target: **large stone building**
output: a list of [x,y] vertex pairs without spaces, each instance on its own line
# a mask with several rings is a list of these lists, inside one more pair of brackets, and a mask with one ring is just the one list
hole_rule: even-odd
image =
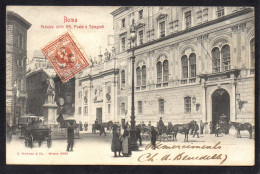
[[62,83],[60,79],[46,57],[45,57],[41,51],[36,50],[33,57],[28,64],[28,68],[26,76],[26,81],[27,87],[26,91],[28,95],[27,104],[27,113],[43,116],[45,111],[43,106],[47,99],[47,91],[49,84],[49,80],[52,78],[54,82],[55,90],[55,96],[54,100],[57,105],[57,116],[61,113],[65,115],[71,116],[74,114],[75,96],[75,78],[71,79],[65,83]]
[[27,49],[27,31],[31,26],[31,24],[19,15],[11,11],[7,11],[6,34],[6,115],[7,123],[12,124],[18,124],[18,118],[25,113],[26,105],[26,97],[27,99],[26,90],[26,85],[25,81],[26,71]]
[[233,121],[254,123],[254,71],[255,49],[254,12],[253,8],[243,7],[190,7],[121,7],[111,13],[113,17],[115,55],[109,60],[86,69],[76,80],[76,106],[75,114],[79,120],[86,121],[93,123],[96,118],[103,122],[111,120],[123,122],[130,120],[131,110],[131,65],[129,46],[130,24],[135,23],[137,30],[137,40],[135,50],[135,114],[137,123],[143,121],[147,124],[150,120],[154,126],[161,116],[164,122],[184,123],[194,120],[212,121],[215,125],[222,114],[226,115],[226,121]]

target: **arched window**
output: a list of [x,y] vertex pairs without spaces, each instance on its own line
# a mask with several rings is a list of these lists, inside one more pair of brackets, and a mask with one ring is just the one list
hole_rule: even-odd
[[160,61],[158,62],[157,63],[157,83],[163,82],[162,81],[162,65]]
[[188,59],[186,55],[185,55],[181,58],[182,66],[182,78],[188,78]]
[[124,115],[125,113],[125,103],[123,103],[125,102],[121,103],[121,115]]
[[144,64],[142,67],[142,86],[145,86],[146,84],[146,67]]
[[164,60],[163,65],[163,81],[166,82],[168,81],[169,77],[168,64],[168,60]]
[[136,71],[137,79],[137,86],[141,86],[141,72],[140,67],[137,67]]
[[185,97],[184,100],[184,109],[185,113],[191,113],[191,97]]
[[121,73],[121,87],[125,87],[125,70],[122,70]]
[[220,72],[220,53],[219,48],[215,47],[214,49],[213,47],[212,54],[212,67],[213,73]]
[[252,40],[251,38],[250,45],[250,51],[251,55],[250,68],[253,69],[255,68],[255,38],[253,38]]
[[159,99],[158,103],[159,107],[159,113],[162,114],[164,113],[164,99]]
[[196,56],[193,52],[192,54],[190,54],[189,58],[190,72],[190,77],[196,77]]
[[156,66],[157,68],[157,81],[158,85],[160,85],[157,87],[161,87],[161,84],[158,83],[160,83],[164,82],[163,86],[168,86],[168,83],[164,83],[169,81],[169,69],[168,64],[169,64],[166,56],[164,55],[160,55],[162,56],[158,57]]
[[230,68],[230,49],[229,45],[224,45],[221,50],[222,62],[222,66],[224,71],[229,70]]

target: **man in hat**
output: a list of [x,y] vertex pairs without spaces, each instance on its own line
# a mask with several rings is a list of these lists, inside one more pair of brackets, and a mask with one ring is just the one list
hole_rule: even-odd
[[162,117],[160,117],[159,123],[158,127],[159,125],[159,132],[160,134],[164,126],[164,124],[162,120]]
[[67,151],[73,151],[74,139],[74,128],[71,122],[69,122],[69,125],[67,129],[67,143],[68,143],[67,147]]
[[157,133],[154,127],[155,126],[151,126],[151,143],[153,147],[154,150],[156,147],[156,139]]

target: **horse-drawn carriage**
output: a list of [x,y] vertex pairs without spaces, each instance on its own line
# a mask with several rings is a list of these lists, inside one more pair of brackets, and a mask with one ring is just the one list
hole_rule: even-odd
[[231,126],[227,119],[227,116],[223,114],[221,116],[220,114],[219,126],[216,131],[218,131],[218,133],[222,133],[229,134],[229,131]]
[[46,125],[44,125],[40,123],[35,122],[27,126],[24,133],[25,137],[25,146],[28,147],[32,148],[33,146],[33,142],[36,141],[37,141],[39,146],[45,141],[47,142],[47,147],[50,148],[52,143],[51,136],[51,129]]
[[[157,132],[157,140],[162,141],[177,141],[177,135],[178,133],[185,134],[185,138],[184,141],[188,141],[188,136],[189,130],[190,130],[195,126],[195,122],[193,121],[190,122],[186,124],[178,124],[172,125],[169,121],[168,126],[164,125],[161,125],[156,128]],[[151,137],[151,128],[145,125],[141,127],[142,139],[143,137],[143,139],[147,137],[150,139]],[[140,126],[139,124],[138,126]]]

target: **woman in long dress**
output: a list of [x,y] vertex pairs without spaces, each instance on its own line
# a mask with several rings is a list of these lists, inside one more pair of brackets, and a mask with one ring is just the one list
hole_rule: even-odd
[[127,131],[127,126],[124,126],[124,132],[122,136],[122,152],[123,156],[127,156],[131,155],[130,148],[129,133],[128,129]]
[[119,129],[117,127],[113,127],[113,135],[111,147],[112,152],[114,152],[114,156],[117,157],[117,151],[119,154],[120,157],[121,147],[121,143],[119,138],[120,136]]

